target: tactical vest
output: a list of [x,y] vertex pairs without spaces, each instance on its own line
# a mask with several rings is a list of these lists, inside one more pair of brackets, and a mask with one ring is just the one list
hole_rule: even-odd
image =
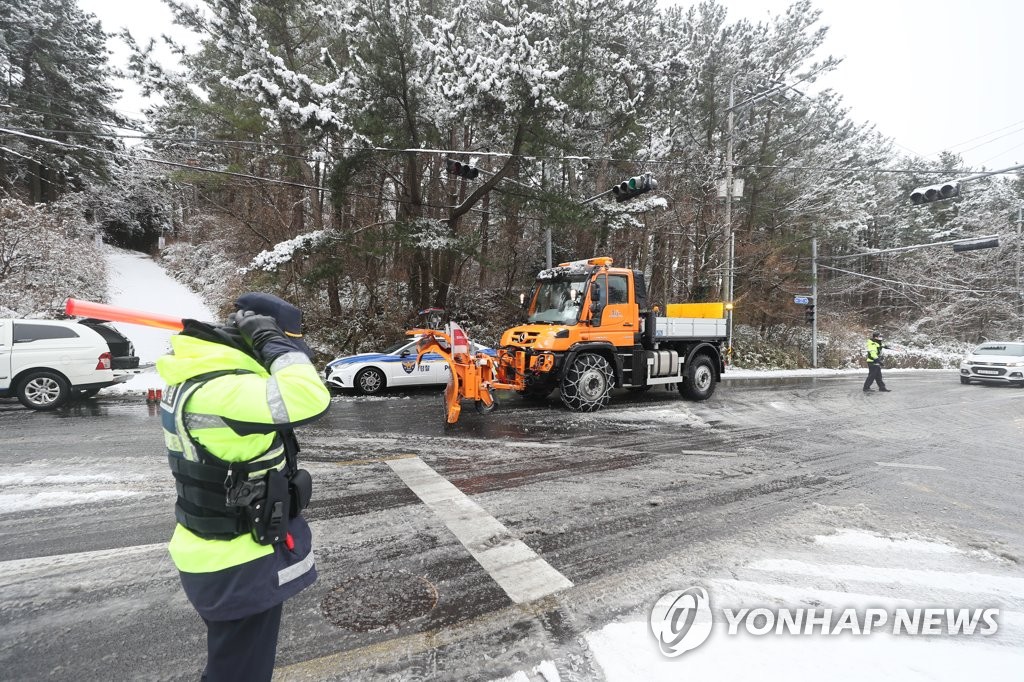
[[[306,505],[292,498],[292,480],[298,471],[295,463],[297,444],[291,429],[278,431],[270,447],[256,458],[243,462],[229,462],[216,457],[191,436],[190,427],[207,428],[226,427],[238,431],[230,422],[214,415],[197,415],[185,412],[185,406],[192,395],[209,380],[229,374],[253,373],[246,370],[226,370],[199,375],[168,389],[161,404],[161,416],[170,467],[176,482],[177,497],[175,515],[178,523],[203,539],[230,540],[249,532],[260,545],[286,541],[288,519]],[[286,444],[296,446],[290,458]],[[272,427],[248,433],[269,433]]]
[[869,363],[879,362],[882,357],[883,347],[882,343],[870,338],[867,343],[867,359]]

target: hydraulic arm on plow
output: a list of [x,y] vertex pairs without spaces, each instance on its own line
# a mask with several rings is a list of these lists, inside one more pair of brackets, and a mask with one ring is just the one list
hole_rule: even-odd
[[498,389],[515,389],[514,385],[497,382],[497,360],[484,353],[471,354],[469,342],[463,330],[454,323],[449,323],[444,331],[425,329],[412,330],[407,333],[422,335],[417,344],[417,365],[426,353],[434,352],[440,355],[449,367],[449,380],[444,393],[444,417],[447,424],[454,424],[461,415],[461,400],[474,400],[477,411],[483,414],[492,411],[496,405],[491,391]]

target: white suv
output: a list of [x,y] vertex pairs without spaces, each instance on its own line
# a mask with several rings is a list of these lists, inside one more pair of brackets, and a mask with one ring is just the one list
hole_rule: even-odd
[[1008,384],[1024,387],[1024,342],[987,342],[976,347],[960,365],[960,380],[963,385],[975,381]]
[[132,343],[111,327],[102,324],[102,331],[97,331],[99,324],[92,321],[85,323],[70,321],[6,319],[0,319],[0,397],[16,396],[24,406],[37,410],[52,410],[64,404],[74,395],[91,396],[103,388],[126,381],[135,374],[128,366],[139,367]]

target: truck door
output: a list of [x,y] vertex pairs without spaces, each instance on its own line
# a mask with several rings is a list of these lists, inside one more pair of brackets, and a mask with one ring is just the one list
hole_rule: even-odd
[[10,387],[11,377],[11,359],[12,325],[11,321],[6,319],[0,319],[0,390],[6,390]]
[[610,274],[601,278],[603,289],[606,293],[605,305],[601,320],[601,328],[611,331],[620,330],[627,333],[628,339],[622,342],[616,341],[615,346],[632,345],[632,334],[637,331],[635,319],[636,315],[634,311],[635,307],[631,303],[629,288],[629,278],[623,274]]

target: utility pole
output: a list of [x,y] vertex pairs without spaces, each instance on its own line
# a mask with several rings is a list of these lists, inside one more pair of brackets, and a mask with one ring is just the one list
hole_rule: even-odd
[[1024,205],[1018,207],[1017,228],[1017,248],[1016,271],[1016,285],[1018,296],[1018,311],[1019,321],[1022,327],[1022,340],[1024,340],[1024,289],[1022,289],[1021,274],[1021,268],[1022,252],[1024,252],[1024,245],[1022,245],[1022,226],[1024,226]]
[[735,103],[734,98],[734,80],[730,80],[729,105],[727,117],[727,136],[725,180],[725,218],[728,249],[726,300],[727,304],[727,357],[731,357],[733,341],[733,314],[735,255],[735,238],[732,225],[733,165],[733,144]]
[[[826,67],[822,66],[796,83],[792,84],[781,83],[769,89],[749,97],[737,104],[735,100],[735,78],[730,79],[729,100],[727,123],[725,186],[725,217],[728,252],[726,296],[727,328],[727,357],[731,357],[733,336],[735,265],[735,235],[732,223],[732,202],[735,191],[733,186],[734,122],[735,110],[757,103],[776,94],[793,89],[802,81],[812,77]],[[742,188],[738,194],[742,195]]]
[[812,263],[811,280],[811,302],[814,312],[812,318],[812,349],[811,356],[812,368],[817,368],[817,319],[821,309],[818,305],[817,270],[817,238],[812,236],[811,246],[812,252],[811,265]]

